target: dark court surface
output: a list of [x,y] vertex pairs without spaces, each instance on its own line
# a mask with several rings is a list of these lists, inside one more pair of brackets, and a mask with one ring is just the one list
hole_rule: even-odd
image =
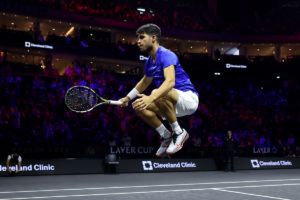
[[173,200],[179,200],[183,199],[194,200],[232,200],[256,200],[261,199],[300,200],[300,169],[285,169],[283,170],[259,170],[228,172],[215,171],[203,172],[158,173],[123,174],[69,175],[43,176],[30,176],[0,177],[0,200],[43,199],[62,199],[69,200],[73,199],[96,200],[138,199],[144,200],[148,199]]

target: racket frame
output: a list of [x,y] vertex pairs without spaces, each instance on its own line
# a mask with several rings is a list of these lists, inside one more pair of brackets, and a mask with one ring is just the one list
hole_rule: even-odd
[[84,86],[76,85],[71,87],[67,90],[66,94],[71,90],[73,90],[75,88],[84,88],[95,94],[97,98],[97,100],[98,100],[102,101],[98,103],[93,106],[89,109],[83,111],[75,110],[69,107],[65,97],[65,103],[68,108],[69,109],[74,112],[79,113],[84,113],[89,112],[95,108],[101,105],[109,104],[116,105],[120,105],[123,103],[119,101],[108,100],[104,98],[97,94],[98,93],[91,88],[86,86]]

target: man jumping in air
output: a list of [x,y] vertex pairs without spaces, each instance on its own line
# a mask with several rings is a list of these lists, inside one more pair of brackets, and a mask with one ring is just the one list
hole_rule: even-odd
[[[137,44],[141,51],[150,54],[144,66],[144,76],[128,94],[126,97],[119,99],[123,102],[122,106],[127,106],[129,101],[137,97],[139,97],[132,104],[133,108],[139,117],[143,119],[146,123],[155,129],[159,133],[162,138],[162,142],[160,147],[155,154],[162,157],[165,153],[169,154],[173,154],[177,152],[182,148],[184,143],[189,137],[189,135],[186,130],[181,128],[176,118],[187,115],[190,115],[196,111],[198,106],[198,94],[190,80],[189,76],[187,75],[180,64],[177,56],[171,51],[159,45],[159,41],[161,36],[161,30],[156,24],[145,24],[137,29],[136,33],[138,38]],[[156,89],[153,90],[149,96],[142,94],[152,82],[154,82]],[[168,120],[172,129],[172,133],[166,128],[158,116]]]

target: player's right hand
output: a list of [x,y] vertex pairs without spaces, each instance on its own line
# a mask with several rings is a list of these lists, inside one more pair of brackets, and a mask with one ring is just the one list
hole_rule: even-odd
[[130,98],[128,96],[124,97],[118,100],[122,102],[123,103],[119,106],[124,107],[128,106],[128,104],[130,100],[131,99]]

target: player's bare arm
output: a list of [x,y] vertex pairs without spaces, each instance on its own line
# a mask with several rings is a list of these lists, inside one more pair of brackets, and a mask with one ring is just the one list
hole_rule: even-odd
[[[152,77],[148,77],[144,75],[140,81],[138,82],[134,88],[139,92],[137,93],[141,93],[143,92],[148,88],[151,83],[153,79]],[[127,96],[120,99],[120,101],[124,103],[120,106],[122,107],[127,106],[129,101],[131,100],[129,96]]]
[[170,66],[164,69],[164,77],[165,79],[161,86],[157,89],[152,91],[151,95],[147,96],[148,95],[140,94],[138,95],[140,98],[133,102],[133,108],[137,110],[143,110],[147,108],[147,107],[158,99],[164,96],[174,87],[175,83],[175,70],[173,65]]

